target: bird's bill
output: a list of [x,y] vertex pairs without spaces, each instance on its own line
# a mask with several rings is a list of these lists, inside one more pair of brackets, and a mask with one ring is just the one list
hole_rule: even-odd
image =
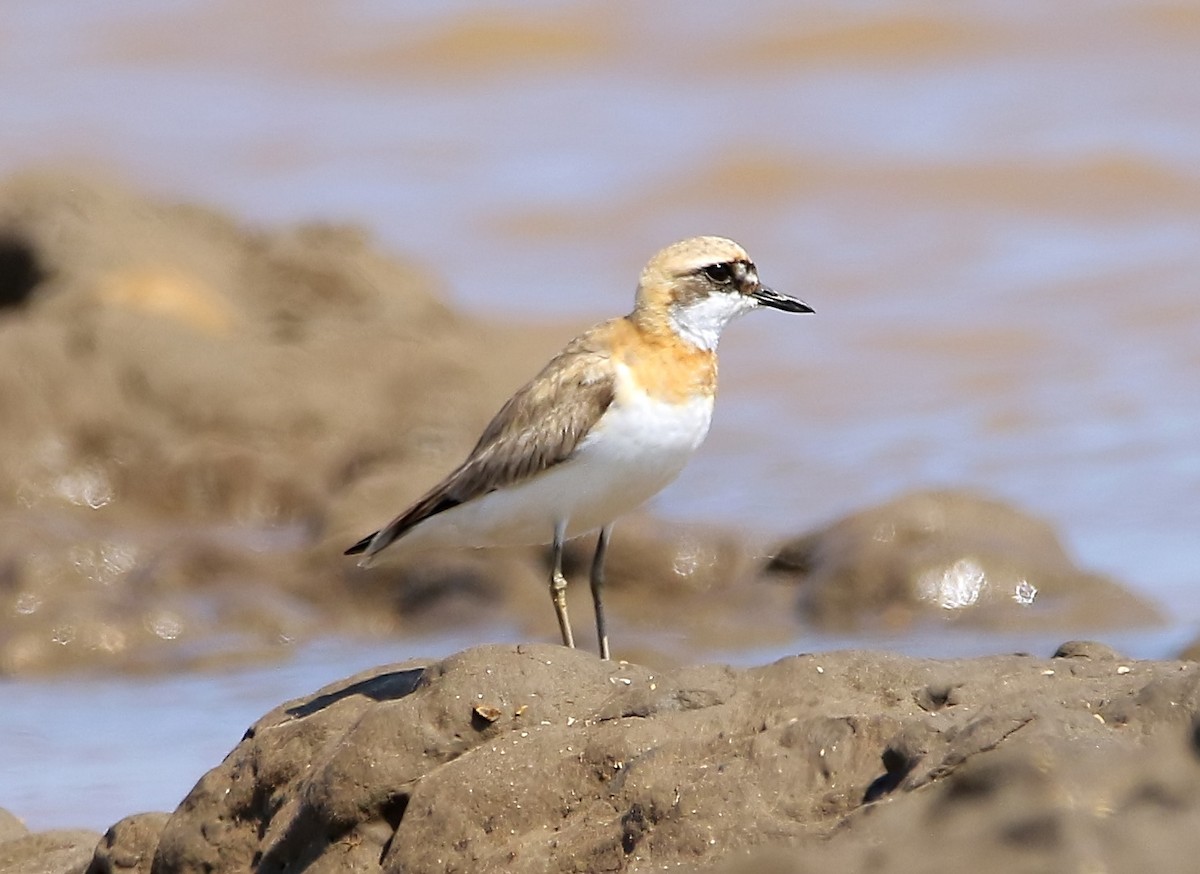
[[811,307],[799,299],[785,295],[765,286],[761,286],[749,295],[762,305],[793,313],[811,313],[816,312]]

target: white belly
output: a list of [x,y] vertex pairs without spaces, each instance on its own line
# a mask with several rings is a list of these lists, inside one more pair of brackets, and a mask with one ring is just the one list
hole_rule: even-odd
[[485,546],[542,544],[552,541],[556,524],[566,521],[568,538],[578,536],[603,526],[647,500],[675,478],[707,434],[714,404],[711,395],[680,404],[664,403],[633,392],[607,410],[598,427],[582,441],[572,458],[518,485],[500,489],[438,514],[417,526],[403,539],[415,543]]

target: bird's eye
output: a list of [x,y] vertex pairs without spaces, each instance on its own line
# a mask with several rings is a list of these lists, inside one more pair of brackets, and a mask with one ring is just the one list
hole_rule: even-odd
[[724,284],[730,281],[732,274],[729,263],[715,263],[704,267],[703,271],[708,278],[714,282]]

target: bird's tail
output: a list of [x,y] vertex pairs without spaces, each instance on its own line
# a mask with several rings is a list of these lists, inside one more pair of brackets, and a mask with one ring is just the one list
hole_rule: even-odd
[[441,488],[437,488],[393,520],[385,527],[363,538],[345,551],[345,555],[363,555],[359,562],[359,567],[369,567],[372,563],[373,557],[423,521],[436,514],[459,505],[462,501],[444,493]]
[[[344,551],[343,555],[358,555],[366,553],[368,549],[379,533],[380,532],[376,531],[366,536]],[[365,554],[359,562],[359,567],[368,567],[372,562],[373,554]]]

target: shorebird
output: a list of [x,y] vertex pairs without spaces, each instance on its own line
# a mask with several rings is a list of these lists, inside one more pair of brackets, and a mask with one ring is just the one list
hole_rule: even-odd
[[484,546],[552,544],[550,591],[564,646],[574,647],[562,567],[563,544],[569,539],[600,530],[589,576],[601,659],[611,657],[602,600],[605,558],[615,518],[643,503],[674,479],[709,432],[717,375],[717,345],[722,330],[732,319],[762,306],[793,313],[814,312],[806,303],[762,285],[755,266],[741,246],[726,238],[702,236],[675,243],[656,254],[642,270],[632,313],[597,325],[577,337],[502,406],[464,462],[390,523],[351,546],[345,555],[362,554],[359,566],[368,567],[376,555],[399,539],[434,546]]

